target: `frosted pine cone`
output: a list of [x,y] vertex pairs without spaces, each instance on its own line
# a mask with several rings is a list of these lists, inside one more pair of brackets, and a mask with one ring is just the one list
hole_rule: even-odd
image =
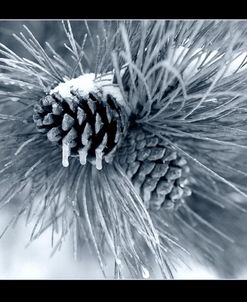
[[127,117],[124,108],[116,100],[116,98],[109,94],[104,95],[101,90],[92,91],[87,93],[82,93],[78,90],[71,89],[70,96],[64,97],[59,93],[54,91],[50,94],[41,99],[39,103],[34,106],[34,113],[33,118],[39,132],[46,133],[49,140],[63,146],[63,164],[66,168],[69,164],[68,160],[69,156],[78,156],[82,165],[86,164],[87,160],[96,165],[96,169],[102,169],[102,162],[103,158],[107,162],[111,162],[116,150],[117,146],[120,142],[125,132],[127,121]]
[[156,136],[139,129],[130,131],[118,152],[119,163],[125,171],[140,195],[142,197],[147,208],[154,210],[158,210],[162,207],[169,209],[173,209],[176,208],[183,203],[185,197],[190,195],[191,191],[188,186],[189,180],[189,174],[190,170],[186,160],[179,155]]

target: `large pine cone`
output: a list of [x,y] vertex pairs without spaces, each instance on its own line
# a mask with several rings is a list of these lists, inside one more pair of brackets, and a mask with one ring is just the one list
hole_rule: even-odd
[[131,180],[134,186],[144,201],[146,208],[154,210],[158,210],[162,207],[169,209],[175,209],[184,202],[184,198],[190,195],[191,191],[188,186],[189,180],[189,172],[190,170],[185,159],[160,139],[153,134],[150,134],[142,130],[132,129],[128,134],[118,152],[118,157],[119,163]]
[[48,95],[41,99],[39,103],[34,106],[34,111],[33,118],[39,132],[46,133],[48,140],[62,145],[63,149],[63,166],[69,166],[68,159],[70,155],[75,156],[79,156],[82,165],[86,164],[87,160],[95,164],[97,169],[101,169],[103,159],[107,162],[111,161],[120,142],[126,130],[127,124],[127,116],[124,109],[109,93],[104,100],[102,96],[95,93],[89,93],[87,98],[83,97],[77,92],[71,91],[72,97],[67,98],[63,98],[57,93],[53,93],[52,95]]

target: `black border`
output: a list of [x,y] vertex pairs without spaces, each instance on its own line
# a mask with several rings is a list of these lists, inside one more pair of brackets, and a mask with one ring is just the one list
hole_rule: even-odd
[[93,301],[97,298],[101,301],[105,299],[117,301],[142,301],[146,299],[150,301],[176,301],[177,298],[182,299],[188,298],[189,300],[204,301],[219,299],[221,302],[223,297],[232,298],[236,301],[245,297],[246,293],[246,288],[247,282],[243,280],[187,280],[157,281],[147,280],[143,281],[133,280],[118,281],[96,280],[60,280],[62,281],[54,280],[29,280],[9,281],[0,281],[0,287],[1,299],[3,299],[3,295],[11,299],[13,295],[17,295],[18,299],[23,298],[31,298],[33,301],[37,299],[46,299],[50,300],[54,298],[57,302],[61,298],[65,301],[73,301],[78,298],[82,301]]
[[[37,298],[49,298],[54,297],[57,301],[60,297],[72,301],[74,296],[83,300],[90,299],[95,297],[118,300],[125,299],[130,300],[134,298],[140,301],[142,297],[156,301],[168,301],[172,301],[181,295],[181,299],[194,297],[198,300],[204,299],[222,298],[225,294],[229,299],[231,294],[236,301],[238,295],[245,297],[247,285],[246,281],[240,280],[216,280],[212,281],[206,280],[201,281],[197,280],[155,281],[106,281],[86,280],[88,281],[68,280],[63,280],[59,281],[53,280],[0,280],[0,295],[6,294],[10,299],[12,295],[17,295],[18,299],[30,297],[33,300]],[[134,2],[120,1],[110,2],[102,1],[98,3],[95,1],[73,1],[72,5],[60,0],[59,2],[43,1],[41,2],[5,1],[0,11],[0,19],[24,20],[27,19],[139,19],[247,19],[247,13],[243,5],[239,4],[235,1],[231,3],[218,4],[207,1],[191,3],[187,1],[151,1],[145,0],[140,3]]]
[[3,0],[0,12],[0,19],[88,19],[247,19],[247,13],[242,4],[235,1],[221,3],[214,1],[183,1],[163,0],[157,1],[151,0],[133,1],[122,0],[108,1],[104,0],[98,1],[94,0],[72,1],[63,0],[49,1],[45,0],[39,1],[11,1]]

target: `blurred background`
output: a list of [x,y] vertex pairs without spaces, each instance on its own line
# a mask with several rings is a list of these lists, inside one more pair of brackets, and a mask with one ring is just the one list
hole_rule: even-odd
[[[52,247],[51,249],[51,240],[49,231],[45,232],[41,237],[36,240],[27,247],[32,228],[25,225],[24,221],[20,220],[14,228],[10,228],[0,241],[0,279],[103,279],[97,262],[94,257],[84,250],[82,250],[78,260],[73,260],[72,239],[68,236],[62,246],[61,250],[56,252],[51,258]],[[190,267],[185,266],[180,266],[175,274],[175,278],[182,279],[218,279],[217,275],[212,270],[207,270],[202,266],[197,263],[192,263],[189,258],[187,263]],[[14,210],[7,209],[0,212],[0,230],[3,230],[13,214]]]
[[[26,226],[24,220],[20,219],[14,228],[10,228],[0,240],[0,279],[103,279],[98,264],[95,260],[94,256],[87,251],[81,249],[79,258],[76,262],[73,258],[72,239],[68,236],[61,249],[55,253],[52,257],[50,256],[52,251],[50,234],[48,230],[38,239],[31,244],[27,246],[32,230],[32,226]],[[43,46],[47,40],[61,55],[65,38],[60,21],[0,21],[0,43],[4,44],[22,56],[28,57],[27,53],[23,47],[14,38],[11,34],[23,31],[22,24],[26,24]],[[217,279],[223,276],[200,264],[192,261],[189,257],[185,265],[181,265],[173,276],[178,279]],[[9,221],[15,213],[15,203],[0,211],[0,233],[2,232]],[[224,275],[230,278],[247,278],[247,270],[243,264],[243,267],[233,274]],[[81,22],[76,26],[77,21],[72,23],[75,30],[75,34],[78,38],[83,37],[85,30],[85,26]],[[227,267],[234,252],[225,253],[225,262]],[[91,22],[90,27],[93,32],[98,22]],[[241,237],[244,242],[244,248],[247,244],[247,238],[245,233],[245,237]],[[64,53],[64,56],[69,55]],[[246,219],[246,216],[241,219]]]

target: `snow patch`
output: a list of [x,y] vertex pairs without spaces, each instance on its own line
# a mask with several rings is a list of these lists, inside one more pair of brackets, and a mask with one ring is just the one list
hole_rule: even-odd
[[67,98],[72,97],[71,90],[77,90],[81,93],[83,97],[86,97],[90,92],[94,92],[96,88],[95,85],[94,79],[96,74],[92,73],[88,73],[80,76],[76,78],[69,80],[65,80],[65,82],[61,83],[52,90],[51,89],[50,94],[57,93],[59,93],[63,98]]
[[[198,48],[190,55],[191,57],[197,54],[199,55],[194,59],[185,67],[183,75],[184,75],[184,78],[188,79],[194,76],[199,70],[199,66],[203,63],[203,65],[205,65],[211,61],[211,63],[210,64],[219,57],[218,51],[216,50],[209,52],[203,51],[203,49],[202,48]],[[223,76],[224,77],[231,75],[238,71],[238,70],[240,66],[247,57],[247,52],[243,52],[238,54],[235,58],[232,57],[227,69]],[[175,50],[172,60],[172,64],[176,63],[177,66],[180,66],[183,62],[187,53],[188,53],[189,49],[188,47],[180,46]],[[247,68],[247,64],[243,66],[242,65],[241,70]]]
[[109,94],[115,98],[120,105],[124,105],[123,98],[119,87],[118,86],[108,85],[107,86],[103,86],[102,89],[104,99],[106,98],[107,94]]
[[95,73],[88,73],[80,76],[76,78],[68,80],[65,80],[65,82],[59,83],[60,84],[50,91],[50,96],[54,93],[59,93],[62,98],[67,98],[72,97],[71,91],[74,90],[79,92],[81,96],[87,98],[89,94],[93,92],[96,93],[100,93],[105,101],[107,94],[112,95],[116,100],[119,104],[124,105],[123,99],[119,86],[113,83],[113,74],[111,73],[97,77],[95,80]]

